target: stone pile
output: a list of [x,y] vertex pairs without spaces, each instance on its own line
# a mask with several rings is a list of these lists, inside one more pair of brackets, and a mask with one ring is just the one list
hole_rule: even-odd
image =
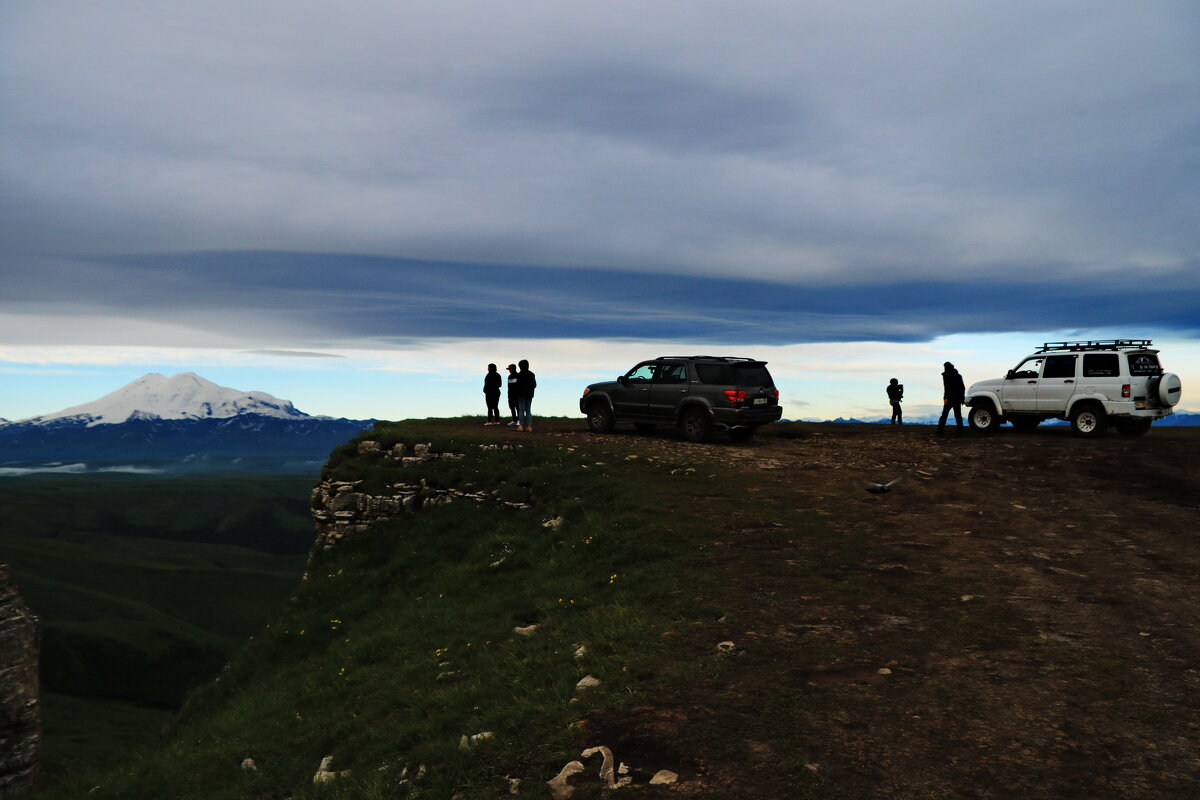
[[39,708],[38,666],[40,639],[40,623],[23,602],[10,578],[8,565],[0,564],[0,798],[12,798],[24,795],[32,788],[39,774],[42,737]]

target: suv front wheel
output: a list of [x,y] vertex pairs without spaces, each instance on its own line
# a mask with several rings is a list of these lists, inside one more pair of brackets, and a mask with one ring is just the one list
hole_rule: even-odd
[[614,417],[611,409],[604,402],[594,402],[588,409],[587,421],[589,429],[594,433],[611,433],[614,428]]
[[1098,436],[1104,432],[1107,427],[1107,418],[1103,410],[1095,405],[1090,403],[1074,409],[1070,419],[1072,430],[1079,435],[1089,437]]
[[687,440],[693,442],[705,442],[711,437],[712,429],[712,418],[706,410],[693,408],[685,412],[681,421],[684,435]]
[[973,406],[968,415],[968,421],[971,428],[982,433],[989,433],[994,431],[999,427],[1000,421],[990,404],[986,403],[982,403],[979,405]]

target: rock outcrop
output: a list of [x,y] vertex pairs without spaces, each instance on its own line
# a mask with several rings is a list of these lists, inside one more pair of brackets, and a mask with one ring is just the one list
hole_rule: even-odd
[[38,662],[40,641],[40,623],[24,603],[10,577],[8,565],[0,564],[0,798],[14,798],[24,795],[34,784],[39,774],[42,739],[39,709]]
[[[363,481],[322,481],[312,491],[311,513],[315,523],[316,537],[313,553],[331,548],[347,536],[365,530],[372,522],[397,518],[425,507],[448,503],[458,500],[469,500],[479,503],[493,503],[517,509],[529,509],[530,504],[497,499],[498,492],[489,493],[456,488],[432,487],[423,477],[414,482],[394,483],[387,494],[372,494],[360,491]],[[373,440],[365,440],[358,443],[357,451],[360,456],[371,456],[396,462],[398,466],[410,466],[442,459],[462,459],[464,454],[434,452],[431,444],[419,443],[409,446],[401,442],[386,450]],[[511,449],[512,445],[484,445],[481,450]]]

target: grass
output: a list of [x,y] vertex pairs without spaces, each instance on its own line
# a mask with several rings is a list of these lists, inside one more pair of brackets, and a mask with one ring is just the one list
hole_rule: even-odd
[[[466,488],[534,506],[525,509],[461,500],[381,523],[312,558],[294,597],[235,657],[217,680],[195,690],[159,740],[133,749],[118,767],[68,776],[38,797],[151,798],[478,798],[507,796],[510,779],[520,779],[525,796],[545,796],[542,784],[585,747],[605,743],[644,777],[660,768],[707,776],[706,797],[873,798],[885,775],[864,756],[846,753],[835,783],[818,762],[828,730],[890,712],[906,684],[882,684],[871,694],[853,692],[854,683],[878,680],[878,668],[944,657],[966,658],[1033,645],[1037,632],[1014,606],[981,598],[964,604],[973,579],[873,570],[873,563],[904,564],[909,558],[864,534],[830,529],[828,521],[868,512],[830,505],[828,517],[797,507],[798,488],[672,451],[632,458],[620,439],[598,438],[581,448],[544,436],[517,439],[479,430],[476,420],[428,420],[381,424],[361,438],[392,444],[424,442],[465,457],[408,465],[374,454],[359,455],[354,441],[333,451],[324,477],[358,481],[365,492],[424,479],[429,488]],[[327,754],[349,777],[315,786],[312,775]],[[640,785],[621,791],[630,797],[665,796],[666,790]],[[600,687],[582,692],[575,684],[587,674],[600,678]],[[461,738],[485,732],[493,736],[465,750]],[[575,800],[601,796],[595,785],[580,787]],[[832,630],[824,637],[793,632],[824,626]],[[908,625],[867,624],[891,616]],[[975,797],[966,790],[927,797]],[[530,637],[513,630],[536,624]],[[514,449],[483,449],[507,441]],[[1080,658],[1062,647],[1061,660]]]

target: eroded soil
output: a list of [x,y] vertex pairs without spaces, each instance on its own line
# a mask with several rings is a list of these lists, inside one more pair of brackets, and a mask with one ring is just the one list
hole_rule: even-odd
[[[760,435],[747,444],[683,442],[674,431],[591,436],[577,423],[548,423],[534,435],[694,465],[708,479],[679,508],[725,516],[721,535],[704,549],[726,584],[711,600],[724,612],[715,622],[662,632],[682,652],[709,653],[719,641],[733,642],[732,663],[653,705],[624,716],[625,740],[655,746],[676,739],[684,782],[675,791],[713,797],[1100,798],[1200,797],[1200,557],[1197,545],[1200,431],[1157,428],[1143,438],[1078,439],[1063,428],[939,438],[929,426],[808,425],[788,437]],[[885,482],[905,475],[888,493],[869,494],[865,482]],[[612,729],[618,721],[598,718],[593,725]]]

